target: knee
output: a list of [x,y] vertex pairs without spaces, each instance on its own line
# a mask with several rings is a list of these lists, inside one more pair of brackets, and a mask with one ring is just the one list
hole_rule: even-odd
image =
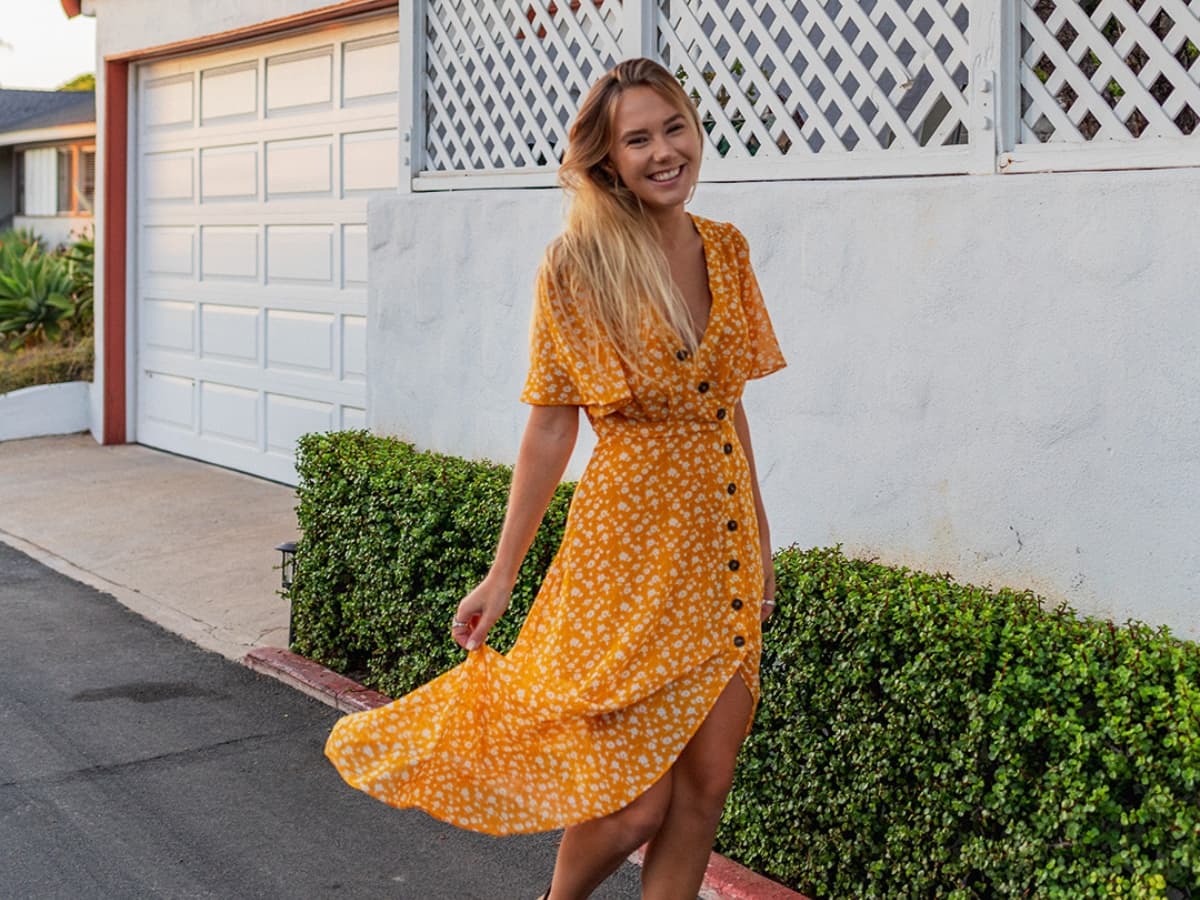
[[658,833],[665,819],[668,808],[669,795],[665,797],[641,797],[615,815],[614,819],[621,832],[620,842],[631,851],[648,842]]
[[675,772],[675,788],[677,800],[684,802],[697,814],[719,815],[724,805],[733,782],[734,768],[732,764],[721,764],[715,762],[706,766],[688,766]]

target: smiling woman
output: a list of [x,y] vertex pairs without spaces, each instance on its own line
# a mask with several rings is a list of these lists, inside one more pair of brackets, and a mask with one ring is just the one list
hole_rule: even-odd
[[[622,62],[591,88],[572,127],[560,179],[572,197],[564,232],[548,248],[536,282],[529,370],[522,399],[533,406],[521,444],[500,539],[488,576],[460,602],[450,626],[452,638],[470,653],[465,663],[389,706],[344,718],[331,734],[325,751],[349,783],[397,807],[416,806],[464,828],[499,834],[566,828],[553,877],[550,900],[586,898],[636,847],[648,842],[642,877],[644,900],[680,900],[697,896],[737,756],[758,699],[761,624],[776,606],[770,541],[741,394],[746,382],[784,366],[741,233],[731,225],[700,219],[685,210],[698,174],[702,132],[692,105],[669,71],[650,60]],[[490,629],[508,607],[514,583],[575,443],[581,407],[597,435],[596,448],[572,501],[563,540],[512,650],[503,657],[485,645]]]

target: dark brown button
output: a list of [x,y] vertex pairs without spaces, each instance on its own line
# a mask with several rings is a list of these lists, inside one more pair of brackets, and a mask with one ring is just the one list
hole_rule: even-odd
[[688,357],[688,351],[684,349],[677,350],[676,356],[679,361],[685,361]]
[[719,420],[723,420],[726,416],[726,410],[723,408],[719,408],[716,413],[716,418]]
[[733,452],[733,445],[730,443],[725,443],[723,447],[724,453],[728,455]]
[[740,648],[744,646],[745,642],[745,638],[739,635],[733,639],[734,646]]
[[737,531],[738,523],[734,520],[729,520],[727,523],[728,530],[733,531]]
[[709,389],[709,382],[700,382],[697,388],[700,393],[706,393]]
[[735,494],[737,489],[736,484],[731,483],[727,486],[727,490],[730,495]]
[[732,571],[736,571],[740,568],[740,564],[737,559],[733,559],[729,561],[729,569]]
[[738,610],[742,609],[743,605],[743,601],[739,598],[734,598],[731,603],[731,605],[734,610]]

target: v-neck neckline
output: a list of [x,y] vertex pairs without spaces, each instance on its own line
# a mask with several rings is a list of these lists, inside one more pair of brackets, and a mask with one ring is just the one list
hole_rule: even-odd
[[705,326],[696,343],[694,353],[698,354],[706,345],[710,336],[713,332],[713,326],[718,310],[718,292],[713,289],[712,278],[713,266],[711,257],[712,249],[704,225],[704,220],[692,213],[688,212],[689,217],[701,241],[705,270],[705,280],[710,299],[710,305]]

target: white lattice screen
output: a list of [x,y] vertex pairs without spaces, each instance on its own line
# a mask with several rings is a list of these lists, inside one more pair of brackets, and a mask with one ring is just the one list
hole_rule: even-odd
[[821,3],[770,4],[757,0],[660,0],[660,56],[690,91],[709,130],[713,152],[723,158],[847,153],[863,149],[913,148],[967,143],[967,106],[968,10],[960,0],[831,0]]
[[[412,0],[420,10],[416,51],[423,62],[424,83],[417,86],[420,145],[414,176],[527,176],[549,180],[565,146],[568,125],[587,86],[620,58],[654,54],[675,73],[697,104],[709,135],[707,177],[763,178],[976,171],[1020,171],[1019,154],[995,146],[994,120],[1001,120],[1001,142],[1011,149],[1043,145],[1035,167],[1045,168],[1051,146],[1171,141],[1173,157],[1158,151],[1155,165],[1200,163],[1200,138],[1195,137],[1200,96],[1200,0],[943,0],[577,0]],[[1063,168],[1087,168],[1087,162],[1072,156]],[[1130,148],[1126,166],[1141,166]],[[993,26],[1004,18],[1012,34]],[[971,149],[974,169],[963,163]],[[996,81],[1007,70],[1020,75]]]
[[1193,135],[1200,105],[1200,2],[1177,0],[1084,0],[1080,2],[1056,2],[1052,0],[1021,0],[1021,139],[1030,142],[1085,142],[1094,140]]
[[567,128],[581,96],[595,79],[624,56],[620,51],[621,7],[619,0],[549,3],[538,0],[432,0],[426,4],[425,143],[427,169],[438,171],[483,171],[555,166],[565,146]]

